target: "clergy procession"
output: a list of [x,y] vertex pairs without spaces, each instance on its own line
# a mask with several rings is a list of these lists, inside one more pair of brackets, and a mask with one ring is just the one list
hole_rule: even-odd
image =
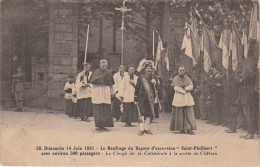
[[[170,64],[169,55],[169,51],[166,45],[162,41],[160,35],[157,31],[153,31],[153,46],[152,55],[147,56],[139,62],[139,66],[131,64],[124,66],[123,56],[123,39],[122,43],[121,63],[118,67],[118,71],[113,71],[109,69],[108,59],[101,59],[99,63],[99,68],[92,72],[91,63],[86,62],[86,51],[83,65],[83,70],[77,74],[68,76],[68,81],[64,87],[66,103],[66,114],[75,118],[79,118],[83,121],[89,122],[89,117],[94,117],[95,125],[97,131],[107,131],[106,127],[114,127],[114,121],[121,121],[125,123],[125,127],[135,127],[134,123],[138,122],[139,126],[138,135],[153,134],[152,130],[150,126],[159,116],[161,112],[172,112],[171,119],[169,123],[169,130],[192,135],[197,128],[195,119],[203,121],[214,126],[223,126],[227,128],[225,133],[236,133],[238,128],[245,130],[247,134],[239,137],[247,139],[254,139],[255,134],[259,134],[259,70],[260,66],[259,51],[259,19],[258,14],[259,8],[257,2],[253,2],[251,9],[249,22],[244,18],[243,35],[239,31],[237,25],[234,21],[231,16],[224,19],[222,32],[218,45],[215,38],[214,30],[210,30],[201,16],[199,11],[191,6],[190,19],[186,20],[185,29],[182,45],[182,54],[192,59],[192,68],[188,67],[177,60]],[[154,40],[156,33],[158,36],[158,43],[155,55],[155,44]],[[131,10],[126,10],[124,1],[122,9],[116,9],[124,13]],[[124,20],[122,20],[122,40],[123,38]],[[166,99],[162,100],[163,94]]]
[[[114,116],[116,121],[120,121],[125,122],[125,127],[134,127],[131,122],[139,122],[139,130],[138,135],[153,134],[149,127],[149,124],[153,123],[153,119],[159,118],[160,106],[160,100],[158,95],[160,82],[159,76],[155,75],[153,61],[149,60],[142,61],[137,69],[141,69],[138,76],[136,75],[135,66],[130,64],[126,73],[124,65],[120,65],[118,72],[113,74],[111,70],[108,69],[108,63],[106,59],[100,59],[100,68],[96,70],[92,73],[90,70],[92,66],[88,63],[83,63],[84,68],[82,72],[75,76],[71,75],[68,76],[68,81],[64,87],[66,103],[66,114],[77,119],[78,117],[83,121],[90,122],[89,117],[94,117],[95,124],[97,132],[107,130],[106,127],[114,127],[113,118]],[[179,131],[183,133],[193,134],[193,130],[196,130],[195,117],[193,107],[195,103],[191,94],[193,88],[193,84],[190,78],[185,75],[185,66],[179,66],[178,75],[173,78],[171,91],[176,91],[172,104],[174,106],[170,129],[173,131]]]
[[[132,10],[125,7],[127,1],[123,1],[123,7],[114,9],[122,12],[121,35],[122,39],[121,46],[120,63],[116,64],[117,71],[111,69],[113,65],[106,54],[98,58],[98,67],[95,67],[88,57],[88,49],[90,29],[89,22],[87,27],[84,61],[79,63],[81,68],[77,73],[71,72],[67,77],[67,81],[63,88],[67,116],[87,122],[91,122],[93,116],[95,125],[97,131],[107,131],[107,127],[114,127],[114,122],[122,122],[125,128],[137,127],[135,124],[138,123],[137,134],[141,136],[146,134],[153,135],[153,130],[149,126],[157,121],[161,113],[171,113],[171,118],[169,122],[169,131],[173,131],[179,134],[186,134],[195,135],[197,129],[196,120],[215,126],[221,126],[226,127],[226,133],[237,133],[238,128],[247,133],[239,137],[246,139],[254,139],[259,133],[259,71],[260,67],[259,48],[259,4],[254,0],[248,8],[240,4],[241,15],[240,20],[236,21],[232,14],[219,8],[220,3],[215,4],[215,9],[207,9],[213,12],[217,11],[229,13],[221,22],[222,28],[209,24],[212,19],[206,20],[198,6],[190,4],[188,15],[185,19],[184,33],[180,52],[176,51],[172,48],[178,48],[176,42],[167,41],[163,40],[161,33],[155,29],[149,32],[152,37],[150,41],[151,46],[138,60],[139,64],[131,64],[124,59],[124,14]],[[25,86],[23,67],[19,66],[13,76],[12,90],[17,106],[17,111],[21,112],[23,107]],[[184,62],[185,57],[191,63]],[[242,23],[238,27],[238,22]],[[219,31],[220,36],[216,35]]]

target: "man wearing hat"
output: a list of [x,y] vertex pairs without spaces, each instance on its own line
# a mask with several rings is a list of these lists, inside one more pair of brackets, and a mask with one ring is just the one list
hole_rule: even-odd
[[83,63],[84,67],[83,71],[79,73],[76,80],[77,96],[77,101],[79,109],[80,116],[82,121],[86,121],[89,122],[89,121],[88,117],[92,116],[92,107],[91,98],[92,86],[90,83],[90,79],[92,75],[92,72],[90,71],[91,67],[90,63]]
[[150,130],[149,123],[150,125],[150,120],[147,119],[155,117],[154,111],[155,95],[155,91],[154,86],[156,85],[156,81],[153,77],[152,72],[153,70],[151,65],[150,64],[146,64],[145,67],[145,74],[141,76],[137,79],[137,82],[135,90],[135,99],[134,99],[140,110],[141,118],[140,129],[138,133],[139,136],[146,134],[144,133],[151,134],[153,133]]
[[127,73],[126,71],[125,73],[125,69],[124,65],[120,65],[118,72],[113,75],[113,77],[115,84],[113,86],[113,92],[114,96],[113,103],[113,111],[117,121],[119,121],[119,120],[121,116],[120,105],[122,105],[122,103],[120,99],[119,92],[119,86],[122,81],[125,75],[126,77]]

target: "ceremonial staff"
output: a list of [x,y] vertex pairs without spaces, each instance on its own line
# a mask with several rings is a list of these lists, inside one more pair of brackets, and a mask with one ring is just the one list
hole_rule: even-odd
[[84,63],[86,63],[87,57],[88,41],[89,35],[89,23],[88,26],[86,38],[86,43],[85,52]]
[[[87,53],[88,45],[89,31],[89,23],[88,26],[86,37],[86,41],[85,52],[84,60],[83,64],[85,65],[87,61]],[[86,81],[83,80],[84,85],[82,86],[86,86],[90,88],[91,88],[89,84],[87,84],[88,82],[86,78]]]
[[155,48],[154,41],[155,43],[154,36],[154,29],[153,31],[153,47],[152,54],[154,61],[155,59],[155,55],[154,48]]
[[125,5],[125,0],[123,0],[123,4],[121,8],[115,8],[115,10],[118,10],[122,12],[122,19],[121,32],[122,30],[121,37],[122,38],[121,41],[122,39],[121,44],[121,65],[123,65],[123,47],[124,49],[123,45],[124,35],[123,35],[125,27],[124,29],[124,15],[127,11],[131,11],[131,9],[127,9]]

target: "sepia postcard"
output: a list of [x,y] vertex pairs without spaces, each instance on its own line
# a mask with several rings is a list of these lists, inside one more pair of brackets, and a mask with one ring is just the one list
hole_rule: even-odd
[[255,0],[103,0],[0,0],[0,69],[1,75],[0,84],[1,88],[0,95],[0,165],[5,166],[179,166],[190,166],[194,167],[209,166],[243,167],[260,166],[259,77],[260,62],[259,51],[259,1]]

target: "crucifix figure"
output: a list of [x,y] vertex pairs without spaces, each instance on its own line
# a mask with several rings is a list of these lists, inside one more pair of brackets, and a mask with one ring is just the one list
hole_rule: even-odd
[[131,9],[127,9],[125,5],[125,0],[123,0],[123,4],[122,7],[118,8],[115,8],[115,10],[118,10],[122,12],[122,23],[121,28],[122,32],[121,35],[122,39],[120,40],[122,40],[121,45],[121,65],[123,65],[123,43],[124,35],[123,37],[124,29],[125,29],[124,26],[124,13],[128,12],[126,11],[131,11]]

